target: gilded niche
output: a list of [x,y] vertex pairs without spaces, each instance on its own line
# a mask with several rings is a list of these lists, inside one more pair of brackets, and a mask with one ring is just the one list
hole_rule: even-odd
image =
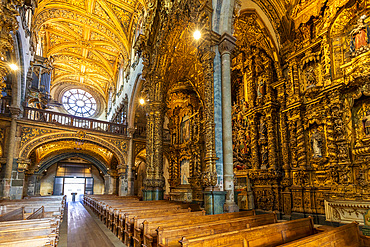
[[177,200],[179,199],[187,201],[195,200],[202,201],[201,184],[202,163],[201,150],[203,149],[202,144],[205,141],[200,133],[201,127],[201,103],[190,82],[185,80],[173,85],[171,90],[167,94],[167,110],[166,115],[169,121],[168,126],[171,138],[171,145],[169,149],[169,160],[170,166],[169,170],[171,191],[172,195],[181,194],[180,198],[173,198]]

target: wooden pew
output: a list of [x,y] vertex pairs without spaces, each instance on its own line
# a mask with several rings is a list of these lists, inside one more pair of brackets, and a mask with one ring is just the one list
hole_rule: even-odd
[[[33,239],[34,245],[27,245],[30,246],[46,246],[41,243],[50,244],[47,246],[56,246],[58,239],[59,229],[58,231],[59,223],[54,219],[35,219],[33,220],[29,220],[9,221],[0,223],[0,245],[13,246],[28,246],[23,244],[24,241],[30,243],[27,241]],[[35,244],[39,241],[39,245]]]
[[9,247],[36,247],[53,246],[57,246],[57,244],[54,239],[54,236],[37,236],[35,237],[30,237],[26,239],[18,239],[10,240],[6,242],[0,243],[0,246]]
[[154,243],[148,243],[144,242],[143,246],[149,247],[150,246],[159,246],[163,247],[176,246],[180,246],[179,242],[184,236],[188,239],[222,233],[231,231],[242,230],[253,227],[276,223],[277,221],[276,214],[264,214],[260,215],[252,216],[223,220],[191,225],[182,225],[177,227],[173,227],[164,229],[160,226],[157,230],[157,235],[156,239],[154,238]]
[[0,216],[0,222],[6,221],[23,220],[24,218],[24,207],[20,207],[16,209],[4,214]]
[[358,223],[354,222],[354,223],[349,224],[339,227],[333,230],[328,231],[304,238],[285,244],[279,246],[290,247],[326,246],[355,247],[366,247],[370,246],[370,237],[366,236],[363,236],[360,232],[358,227]]
[[164,219],[157,221],[144,221],[141,227],[134,229],[134,236],[133,238],[135,247],[139,247],[143,244],[144,238],[147,238],[146,243],[153,242],[153,237],[157,235],[156,230],[159,227],[167,228],[168,227],[174,227],[180,224],[187,225],[209,222],[213,221],[243,217],[255,215],[255,210],[245,211],[233,213],[229,213],[213,215],[209,215],[197,217],[190,217],[183,219],[179,220],[175,218],[170,220]]
[[[1,211],[0,234],[0,246],[56,246],[58,241],[59,227],[65,204],[65,197],[33,197],[25,200],[2,200],[0,206]],[[16,210],[8,211],[13,208],[18,207]],[[43,218],[46,216],[52,216],[52,218]]]
[[122,230],[126,229],[126,223],[132,222],[133,224],[133,218],[136,216],[143,216],[147,215],[148,217],[158,215],[169,215],[183,213],[190,212],[190,209],[183,209],[175,207],[176,208],[169,208],[163,207],[165,208],[161,208],[155,209],[151,208],[140,210],[134,210],[130,211],[120,210],[119,214],[114,218],[114,225],[112,229],[112,232],[118,236],[119,232],[118,232],[120,228]]
[[45,216],[44,206],[41,207],[32,214],[26,218],[28,220],[33,219],[37,219],[44,218]]
[[313,223],[312,218],[305,218],[296,220],[256,227],[249,229],[229,232],[202,237],[187,239],[185,236],[180,242],[182,247],[186,247],[190,246],[192,247],[225,246],[231,246],[266,247],[276,246],[315,234],[316,232]]
[[135,209],[140,210],[140,208],[147,207],[156,207],[163,206],[175,208],[179,208],[180,207],[176,204],[170,204],[166,201],[162,200],[163,201],[158,201],[138,202],[127,202],[123,203],[119,202],[112,202],[108,205],[102,206],[102,212],[101,217],[102,215],[102,221],[108,226],[113,219],[115,210],[116,211],[123,210],[125,210],[129,208],[133,210]]
[[[159,205],[159,204],[150,206],[143,204],[143,206],[141,207],[133,207],[127,208],[120,206],[122,207],[113,208],[109,209],[108,212],[106,222],[107,227],[111,230],[113,230],[113,223],[116,223],[118,227],[119,220],[118,222],[119,215],[121,215],[139,212],[148,211],[155,211],[159,213],[161,212],[176,211],[181,211],[181,208],[177,205],[166,205],[168,204]],[[185,211],[189,211],[186,208]]]
[[181,219],[186,219],[190,217],[196,217],[203,216],[205,215],[205,211],[198,211],[194,212],[190,212],[182,213],[171,214],[165,215],[167,214],[163,214],[149,215],[151,214],[145,215],[136,215],[131,219],[127,215],[128,219],[126,221],[124,232],[124,237],[122,237],[122,239],[127,246],[129,246],[133,245],[133,243],[134,229],[141,225],[145,220],[150,221],[170,220],[175,219],[179,221],[183,220]]

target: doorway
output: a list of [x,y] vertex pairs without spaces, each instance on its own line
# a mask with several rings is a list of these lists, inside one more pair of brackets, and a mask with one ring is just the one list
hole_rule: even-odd
[[65,178],[64,181],[64,190],[63,188],[64,193],[62,194],[66,195],[66,198],[67,202],[73,201],[73,195],[75,196],[74,201],[82,201],[83,197],[83,195],[85,192],[85,178]]

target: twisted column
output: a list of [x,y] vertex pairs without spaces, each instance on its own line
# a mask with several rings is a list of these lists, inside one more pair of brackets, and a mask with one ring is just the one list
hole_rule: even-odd
[[147,172],[147,176],[144,182],[145,189],[144,190],[144,200],[159,200],[163,199],[163,189],[164,185],[163,168],[163,123],[164,119],[163,106],[161,102],[157,101],[153,101],[149,103],[149,111],[147,119],[147,143],[146,150]]

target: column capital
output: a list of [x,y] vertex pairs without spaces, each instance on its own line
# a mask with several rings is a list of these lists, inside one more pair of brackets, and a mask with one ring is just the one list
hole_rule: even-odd
[[131,127],[127,129],[128,134],[130,138],[133,137],[134,133],[135,133],[136,129],[132,127]]
[[16,118],[20,115],[21,111],[22,110],[18,107],[10,106],[9,109],[11,113],[12,118]]
[[236,38],[231,35],[227,33],[224,33],[221,37],[219,45],[219,51],[221,55],[226,54],[224,53],[228,53],[230,54],[234,48],[236,44]]

